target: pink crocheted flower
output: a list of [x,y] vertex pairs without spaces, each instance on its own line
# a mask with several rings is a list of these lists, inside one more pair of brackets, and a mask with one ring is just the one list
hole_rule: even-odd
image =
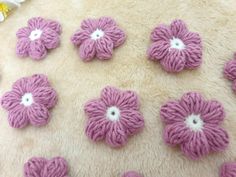
[[125,175],[124,173],[122,177],[144,177],[138,173],[134,171],[128,171],[130,172],[126,172]]
[[1,103],[2,107],[9,112],[8,119],[10,126],[17,128],[22,128],[29,124],[29,123],[35,126],[41,126],[47,124],[49,120],[49,114],[50,116],[49,109],[54,107],[57,101],[57,94],[55,90],[51,87],[47,78],[45,75],[37,75],[39,74],[28,77],[24,77],[16,81],[13,85],[11,91],[7,92],[2,96]]
[[24,177],[69,177],[68,174],[68,167],[67,163],[65,159],[61,157],[56,157],[49,160],[39,157],[34,157],[24,164]]
[[138,132],[143,128],[144,124],[144,120],[142,115],[139,111],[139,104],[138,97],[136,93],[132,91],[121,91],[113,87],[107,87],[102,90],[101,98],[92,100],[86,103],[84,110],[88,117],[86,128],[86,135],[94,141],[98,141],[104,139],[105,139],[106,143],[113,147],[119,147],[125,145],[127,141],[128,136],[132,135]]
[[47,54],[47,50],[52,49],[53,49],[59,46],[60,41],[59,36],[61,33],[61,26],[58,22],[50,20],[47,20],[40,17],[34,17],[36,18],[31,18],[28,22],[28,26],[26,27],[20,28],[17,32],[16,37],[17,35],[18,41],[16,47],[16,54],[20,57],[25,57],[29,56],[33,59],[38,60],[45,58]]
[[226,78],[233,82],[232,88],[235,92],[236,90],[236,52],[234,55],[234,58],[225,64],[224,70],[224,74]]
[[223,120],[225,116],[224,108],[219,102],[214,100],[206,101],[199,93],[190,92],[183,95],[181,99],[177,101],[171,101],[161,107],[160,114],[162,120],[166,125],[164,132],[164,139],[167,144],[172,145],[180,145],[181,149],[184,154],[192,159],[197,159],[213,151],[222,151],[226,148],[229,143],[229,138],[227,132],[219,126]]
[[85,61],[91,61],[95,56],[99,59],[102,60],[106,60],[111,58],[112,57],[113,49],[121,45],[125,42],[126,36],[123,30],[120,29],[112,18],[108,17],[102,17],[98,19],[90,19],[90,18],[83,21],[81,25],[81,29],[77,30],[73,36],[71,38],[72,43],[76,46],[79,47],[79,53],[81,58]]
[[174,20],[170,26],[164,25],[160,25],[155,28],[151,34],[151,39],[153,43],[151,45],[147,52],[150,59],[155,61],[159,61],[164,69],[169,72],[179,72],[185,68],[189,69],[193,69],[201,65],[202,59],[202,48],[201,39],[199,34],[188,31],[186,24],[181,20]]
[[236,177],[236,163],[234,162],[229,162],[222,164],[222,165],[220,169],[220,177]]

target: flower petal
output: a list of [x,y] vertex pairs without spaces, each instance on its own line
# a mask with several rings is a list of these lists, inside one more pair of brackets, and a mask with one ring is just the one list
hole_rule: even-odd
[[44,158],[38,158],[34,157],[29,160],[29,161],[24,164],[24,176],[27,177],[41,177],[41,171],[42,171],[44,167],[47,162],[48,161]]
[[18,39],[23,38],[28,38],[31,32],[31,30],[27,27],[22,27],[24,28],[21,28],[17,31],[16,35]]
[[101,17],[100,19],[99,17],[98,24],[98,28],[103,30],[107,30],[106,29],[117,25],[115,21],[110,17]]
[[193,114],[198,115],[202,113],[202,112],[205,108],[205,103],[207,102],[205,102],[203,97],[198,93],[194,92],[187,92],[189,93],[185,93],[182,97],[180,101],[181,106],[183,107],[188,114],[189,115]]
[[81,45],[79,49],[79,52],[80,56],[83,60],[84,61],[91,61],[95,56],[96,52],[95,41],[90,39],[88,39],[84,41]]
[[209,144],[212,151],[220,151],[225,150],[229,143],[229,137],[226,131],[223,129],[215,125],[209,124],[205,124],[203,130],[207,139]]
[[59,46],[60,42],[60,41],[58,33],[50,28],[45,28],[41,36],[41,38],[42,42],[47,49],[53,49]]
[[144,119],[142,115],[139,111],[131,110],[125,110],[121,111],[121,116],[120,121],[123,126],[124,130],[125,130],[125,134],[130,135],[132,135],[140,131],[144,126]]
[[112,123],[110,124],[110,128],[106,135],[106,143],[110,145],[110,146],[115,148],[120,147],[126,144],[127,142],[127,136],[123,127],[121,123],[119,122],[115,122],[117,123]]
[[102,101],[98,100],[94,100],[96,99],[89,101],[85,104],[84,109],[85,113],[87,114],[89,118],[96,118],[98,116],[102,116],[100,117],[104,116],[105,117],[107,107],[106,109],[106,106]]
[[121,45],[125,42],[126,38],[126,36],[123,30],[119,29],[117,26],[113,26],[105,29],[105,34],[113,41],[114,47],[117,47]]
[[60,157],[56,157],[52,159],[47,162],[44,168],[42,173],[42,177],[65,177],[67,175],[68,171],[68,167],[67,163],[65,159]]
[[96,41],[96,53],[97,51],[96,56],[101,60],[106,60],[111,58],[112,57],[113,49],[114,46],[112,41],[109,37],[105,36],[101,38]]
[[160,41],[164,41],[169,42],[169,40],[173,38],[172,32],[171,32],[170,28],[166,25],[160,25],[154,29],[151,34],[151,40],[154,42]]
[[236,175],[236,163],[234,162],[227,162],[223,164],[220,169],[220,177],[235,177]]
[[201,44],[201,38],[199,34],[194,32],[187,32],[182,38],[183,41],[185,45],[189,45],[190,44],[195,45],[193,44],[198,45],[200,46]]
[[186,24],[185,25],[184,21],[178,19],[176,20],[175,20],[171,23],[170,28],[174,37],[183,38],[183,36],[185,36],[188,31]]
[[61,30],[62,32],[61,27],[60,23],[56,22],[58,21],[51,20],[47,20],[47,25],[45,25],[58,33],[56,34],[61,34]]
[[9,125],[13,127],[14,128],[24,128],[27,124],[28,126],[29,121],[28,116],[26,111],[22,105],[20,105],[16,106],[13,110],[12,108],[9,112],[8,119]]
[[186,68],[191,69],[193,69],[200,66],[202,62],[202,49],[201,45],[195,44],[190,44],[186,47],[188,48],[184,50],[186,58]]
[[18,93],[13,90],[14,91],[7,92],[2,96],[1,100],[1,104],[3,108],[9,111],[14,109],[15,108],[20,104],[21,98],[19,94],[20,93]]
[[165,41],[158,41],[153,43],[152,43],[147,52],[147,53],[149,57],[149,59],[154,60],[160,60],[166,57],[166,54],[167,56],[169,51],[170,45],[170,43]]
[[117,103],[120,98],[120,90],[119,90],[114,87],[109,86],[105,87],[102,91],[101,95],[101,99],[105,104],[107,106],[112,106],[117,105]]
[[138,173],[134,171],[129,171],[125,173],[121,176],[124,177],[144,177]]
[[49,118],[50,114],[47,108],[43,105],[37,103],[33,103],[29,108],[28,106],[27,112],[26,110],[27,114],[27,115],[31,124],[35,126],[41,126],[45,125],[49,122]]
[[47,51],[44,44],[39,40],[33,40],[35,41],[31,41],[29,51],[29,55],[32,59],[39,60],[40,60],[46,57],[47,53]]
[[17,56],[22,57],[27,57],[29,55],[30,45],[30,40],[27,38],[22,38],[18,40],[16,46],[16,52]]
[[71,38],[72,43],[77,46],[80,46],[85,40],[89,39],[90,36],[89,35],[88,31],[83,30],[79,30],[75,32]]
[[222,122],[225,117],[225,113],[224,108],[221,103],[217,102],[219,101],[211,100],[213,101],[207,101],[205,104],[204,108],[201,113],[201,116],[204,121],[205,122],[210,124],[214,124],[218,125]]
[[185,118],[188,114],[184,108],[182,107],[178,101],[171,101],[161,107],[160,112],[160,114],[162,121],[166,123],[167,124],[172,124],[178,122],[183,122]]
[[55,90],[53,88],[49,87],[39,87],[37,88],[33,91],[34,102],[35,101],[37,103],[44,105],[45,107],[49,109],[53,107],[54,107],[57,102],[57,94]]
[[89,31],[91,33],[97,29],[98,27],[98,20],[96,19],[89,18],[87,19],[82,21],[81,26],[82,29],[85,30]]
[[203,156],[207,155],[210,151],[210,145],[209,147],[208,141],[204,133],[200,131],[196,131],[198,132],[192,132],[188,140],[182,144],[181,143],[181,148],[184,154],[190,158],[194,160],[196,160]]
[[138,96],[136,92],[127,90],[128,91],[120,91],[119,95],[120,95],[118,99],[116,100],[116,104],[120,109],[125,110],[138,110],[140,105],[139,106],[139,101]]
[[45,27],[47,23],[48,22],[44,19],[40,17],[35,17],[28,20],[28,26],[29,26],[31,30],[37,29],[41,29]]
[[186,63],[185,57],[183,52],[175,49],[171,49],[164,59],[163,58],[160,62],[164,69],[168,72],[179,72],[183,70],[185,66],[185,61]]
[[225,64],[224,69],[224,74],[226,78],[232,81],[236,79],[236,60],[231,60]]
[[189,140],[189,139],[191,135],[190,129],[186,126],[184,122],[175,122],[177,123],[170,124],[165,127],[164,132],[164,140],[166,144],[172,145],[176,145],[184,143]]

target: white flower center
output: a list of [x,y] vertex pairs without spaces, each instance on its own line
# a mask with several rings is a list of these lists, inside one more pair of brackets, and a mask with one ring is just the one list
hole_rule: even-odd
[[170,43],[171,47],[169,48],[173,48],[181,50],[185,49],[185,45],[181,39],[173,37],[174,38],[170,40]]
[[34,103],[33,96],[31,93],[26,93],[22,96],[21,101],[20,105],[21,104],[22,104],[27,107],[32,105]]
[[186,118],[185,122],[188,128],[189,127],[191,130],[196,131],[201,131],[203,127],[204,123],[200,116],[200,115],[191,114],[191,115]]
[[91,39],[96,40],[104,36],[104,32],[102,30],[98,29],[97,29],[90,35]]
[[118,121],[120,117],[120,111],[117,107],[113,106],[111,107],[110,107],[107,109],[106,116],[109,120],[114,121]]
[[42,33],[42,30],[36,29],[32,31],[31,32],[29,37],[31,41],[33,41],[40,38]]

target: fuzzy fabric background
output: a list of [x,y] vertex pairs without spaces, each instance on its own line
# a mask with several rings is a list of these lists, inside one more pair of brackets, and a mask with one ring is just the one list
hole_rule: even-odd
[[[70,177],[119,177],[121,173],[127,170],[138,170],[146,177],[217,177],[219,167],[223,162],[236,159],[236,129],[236,96],[231,89],[231,83],[223,78],[222,72],[224,63],[231,58],[236,50],[236,0],[230,0],[137,0],[77,0],[63,1],[33,0],[26,2],[22,7],[14,12],[4,23],[0,24],[0,72],[1,76],[0,91],[1,95],[6,91],[10,90],[12,83],[20,77],[29,76],[35,73],[42,73],[47,74],[53,86],[59,94],[59,101],[57,105],[52,111],[51,121],[47,126],[40,128],[30,126],[21,130],[17,130],[10,127],[7,120],[7,113],[1,108],[0,115],[0,177],[23,177],[23,165],[31,156],[42,156],[48,158],[59,155],[66,158],[70,166]],[[186,91],[199,91],[208,99],[215,98],[224,104],[227,115],[223,127],[228,130],[230,137],[230,146],[225,152],[212,154],[198,161],[192,161],[183,156],[179,148],[170,148],[163,143],[162,134],[163,126],[160,120],[159,113],[160,106],[170,99],[179,99]],[[84,135],[85,117],[83,105],[87,100],[99,96],[101,88],[110,85],[123,89],[130,89],[136,91],[141,97],[141,110],[145,118],[146,125],[143,132],[131,138],[126,146],[120,149],[112,149],[103,143],[93,143]],[[146,51],[150,43],[150,33],[155,26],[160,23],[168,24],[175,18],[183,19],[187,23],[190,30],[199,32],[202,38],[204,47],[203,56],[203,64],[199,69],[192,71],[184,71],[176,75],[167,73],[156,63],[147,60]],[[115,51],[113,59],[109,61],[103,62],[96,60],[89,63],[83,63],[79,58],[76,50],[70,41],[70,37],[79,26],[82,20],[88,17],[99,17],[101,16],[111,16],[117,21],[120,27],[126,31],[128,37],[126,43]],[[35,16],[40,16],[57,20],[62,24],[63,30],[60,47],[50,52],[45,60],[37,62],[30,59],[18,59],[15,54],[16,34],[17,29],[26,25],[28,19]]]

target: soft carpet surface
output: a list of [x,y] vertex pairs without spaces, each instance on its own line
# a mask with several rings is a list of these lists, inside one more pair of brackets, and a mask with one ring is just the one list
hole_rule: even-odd
[[[59,98],[58,104],[52,111],[51,120],[48,125],[41,128],[37,128],[30,126],[21,130],[13,129],[8,125],[7,112],[1,109],[0,114],[0,177],[23,177],[23,164],[33,156],[49,158],[56,156],[63,156],[69,163],[71,177],[118,177],[126,171],[131,170],[138,171],[146,177],[217,177],[219,168],[223,162],[235,160],[236,154],[235,132],[236,122],[236,112],[235,108],[236,96],[231,89],[231,83],[223,77],[223,67],[225,62],[232,58],[236,47],[235,41],[236,37],[236,2],[232,0],[185,0],[141,0],[137,1],[125,0],[101,0],[97,1],[91,0],[51,1],[45,0],[34,0],[25,2],[22,7],[14,12],[4,23],[0,24],[0,72],[1,76],[0,91],[1,95],[10,89],[13,82],[22,77],[38,73],[46,74],[54,88],[58,92]],[[226,110],[226,118],[222,126],[229,132],[230,144],[227,150],[222,153],[214,153],[197,161],[191,161],[182,154],[179,148],[171,148],[165,145],[162,138],[163,125],[160,119],[159,113],[160,107],[170,99],[178,99],[187,91],[198,91],[208,99],[214,98],[223,103]],[[99,96],[101,89],[108,85],[114,86],[123,89],[130,89],[135,91],[139,94],[141,102],[141,110],[145,119],[145,128],[141,133],[129,139],[128,144],[120,149],[112,149],[104,143],[93,143],[85,135],[84,130],[86,118],[82,107],[86,101]],[[157,24],[162,23],[168,24],[175,18],[180,18],[186,22],[190,30],[197,32],[201,35],[203,42],[203,63],[199,69],[192,71],[184,71],[178,74],[168,74],[156,63],[147,60],[146,51],[150,43],[150,33]],[[126,32],[128,38],[124,45],[115,50],[112,60],[104,62],[96,60],[88,63],[82,62],[79,58],[76,50],[70,41],[70,37],[79,26],[82,20],[89,17],[99,17],[102,16],[110,16],[114,18],[122,29]],[[38,62],[30,59],[19,59],[15,53],[16,38],[15,34],[18,28],[26,25],[28,19],[35,16],[40,16],[61,22],[63,31],[61,37],[61,46],[49,53],[46,59]]]

